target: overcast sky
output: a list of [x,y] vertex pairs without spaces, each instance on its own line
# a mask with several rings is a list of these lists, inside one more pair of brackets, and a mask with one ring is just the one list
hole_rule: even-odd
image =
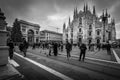
[[62,27],[64,22],[68,23],[68,21],[69,15],[72,19],[73,11],[74,7],[77,6],[79,11],[83,9],[84,2],[87,2],[89,4],[91,11],[94,4],[96,7],[97,14],[100,15],[102,13],[103,9],[108,9],[109,14],[111,14],[111,17],[114,17],[116,21],[116,26],[117,38],[120,38],[120,20],[120,0],[0,0],[0,7],[5,14],[6,18],[6,20],[9,26],[13,26],[12,25],[14,21],[16,17],[17,18],[31,22],[39,24],[41,27],[41,29],[48,29],[56,31],[58,30],[54,28],[57,27],[61,28],[59,30],[61,33],[62,31]]

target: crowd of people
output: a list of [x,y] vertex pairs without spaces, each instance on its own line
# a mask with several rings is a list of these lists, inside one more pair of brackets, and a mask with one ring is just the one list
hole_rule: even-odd
[[[21,41],[19,45],[19,49],[24,55],[24,57],[26,57],[26,53],[29,46],[28,42],[24,39],[26,38],[24,38],[23,37],[22,42]],[[14,50],[16,50],[14,48],[15,44],[10,37],[9,39],[8,37],[7,44],[8,48],[9,46],[9,55],[10,59],[13,59]]]
[[53,52],[55,57],[56,56],[58,55],[58,50],[63,51],[63,43],[61,42],[42,42],[40,43],[33,43],[35,44],[31,45],[32,49],[38,48],[42,48],[44,50],[48,49],[49,51],[48,55],[49,55],[50,57]]
[[[39,48],[44,49],[42,50],[46,50],[46,49],[50,52],[46,53],[49,55],[47,56],[52,56],[52,55],[56,56],[58,55],[58,51],[64,52],[63,51],[63,49],[66,49],[66,55],[68,56],[66,56],[69,61],[70,56],[71,58],[71,53],[73,46],[76,47],[78,47],[80,51],[79,60],[80,62],[81,60],[84,61],[86,53],[86,50],[91,51],[96,51],[94,50],[100,51],[101,49],[103,50],[107,50],[107,54],[110,55],[111,55],[111,44],[108,42],[107,42],[104,44],[99,44],[101,43],[95,44],[91,44],[79,43],[75,45],[73,45],[68,41],[66,41],[66,44],[64,44],[61,42],[43,42],[37,43],[31,44],[33,45],[28,44],[28,42],[23,38],[22,42],[17,46],[19,46],[19,50],[24,54],[24,57],[26,57],[26,54],[28,47],[32,47],[32,49]],[[13,57],[14,47],[14,43],[11,38],[10,40],[9,38],[9,42],[8,40],[7,44],[9,47],[9,56],[11,60]]]

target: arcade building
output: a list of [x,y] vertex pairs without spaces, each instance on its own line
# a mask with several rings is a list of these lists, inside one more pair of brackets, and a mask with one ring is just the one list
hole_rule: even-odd
[[18,19],[18,21],[20,24],[21,31],[23,36],[29,43],[29,44],[38,43],[40,40],[40,34],[39,36],[40,32],[40,26],[37,24],[32,23],[22,20]]

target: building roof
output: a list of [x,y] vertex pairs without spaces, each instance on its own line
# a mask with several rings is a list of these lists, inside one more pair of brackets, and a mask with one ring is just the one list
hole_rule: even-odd
[[39,32],[46,32],[56,34],[62,35],[62,33],[60,33],[53,31],[47,30],[43,30]]
[[21,19],[17,20],[21,23],[26,24],[32,26],[41,28],[40,27],[40,25],[39,24],[35,24],[24,20],[19,20]]

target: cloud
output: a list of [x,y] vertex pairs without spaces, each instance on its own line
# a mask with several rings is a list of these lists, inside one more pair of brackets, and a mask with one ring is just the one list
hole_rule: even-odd
[[28,21],[40,24],[43,29],[49,28],[53,29],[52,28],[47,26],[56,26],[60,28],[62,31],[63,22],[68,23],[68,19],[70,15],[71,19],[73,15],[73,11],[76,6],[78,7],[78,11],[79,11],[83,9],[84,1],[88,2],[88,5],[92,8],[93,5],[97,6],[96,7],[97,14],[101,15],[103,10],[107,8],[108,9],[108,13],[112,15],[111,16],[115,18],[116,23],[117,37],[119,37],[118,33],[119,34],[120,34],[118,30],[120,30],[119,28],[120,18],[120,0],[0,0],[0,7],[5,14],[6,18],[6,20],[8,23],[8,25],[12,26],[13,22],[16,19],[14,18],[19,18]]

